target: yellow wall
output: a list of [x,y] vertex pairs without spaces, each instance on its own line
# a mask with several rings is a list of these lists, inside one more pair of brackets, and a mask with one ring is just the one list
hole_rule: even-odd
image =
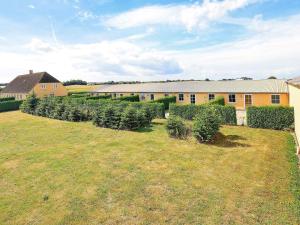
[[[170,96],[176,96],[177,98],[177,103],[182,104],[190,104],[190,96],[191,94],[195,94],[196,96],[196,104],[200,104],[207,103],[209,100],[208,93],[182,93],[184,94],[184,101],[179,101],[179,93],[166,93]],[[236,102],[234,103],[230,103],[229,100],[229,93],[214,93],[216,98],[221,96],[224,97],[225,101],[226,104],[235,106],[237,109],[244,110],[245,108],[245,94],[243,93],[235,93],[236,97]],[[268,106],[272,105],[271,98],[272,94],[268,93],[255,93],[250,95],[252,95],[252,105],[255,106]],[[289,95],[286,93],[282,94],[280,94],[280,104],[278,105],[284,106],[288,106],[289,104]],[[165,93],[154,93],[154,100],[160,99],[165,97]],[[145,97],[145,101],[149,101],[151,100],[150,95],[151,97],[151,93],[134,93],[140,95],[144,94]],[[118,98],[119,96],[120,98],[120,94],[123,94],[123,96],[128,96],[132,94],[130,93],[116,93]],[[278,93],[273,93],[276,94]]]
[[[66,88],[60,83],[39,83],[34,87],[33,91],[36,95],[36,96],[40,98],[43,97],[52,95],[57,96],[66,96],[68,93]],[[54,86],[57,85],[57,87]]]
[[289,85],[290,97],[290,105],[294,107],[295,113],[295,130],[299,145],[300,143],[300,88],[299,88]]
[[15,97],[16,100],[22,100],[26,99],[27,95],[26,93],[0,93],[0,98],[13,97]]

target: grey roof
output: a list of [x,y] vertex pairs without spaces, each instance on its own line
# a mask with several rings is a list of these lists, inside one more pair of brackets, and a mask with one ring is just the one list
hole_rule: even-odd
[[300,88],[300,77],[298,77],[293,79],[292,79],[287,82],[290,84],[296,86]]
[[129,92],[136,93],[194,93],[232,93],[288,93],[288,86],[285,80],[268,79],[270,80],[244,80],[222,81],[188,81],[178,82],[156,83],[127,84],[111,85],[99,88],[96,92],[101,93],[110,93],[121,92],[125,93]]
[[35,73],[23,75],[18,76],[5,87],[1,92],[2,93],[28,93],[33,89],[36,84],[41,83],[61,83],[58,80],[46,72],[38,72],[40,73]]

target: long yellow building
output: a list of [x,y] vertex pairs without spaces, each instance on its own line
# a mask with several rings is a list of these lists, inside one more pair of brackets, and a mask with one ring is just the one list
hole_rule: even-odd
[[182,104],[201,104],[206,103],[220,96],[224,97],[226,104],[235,106],[237,110],[244,110],[248,106],[263,106],[274,105],[289,106],[289,92],[287,83],[283,80],[270,79],[268,80],[243,80],[221,81],[189,81],[177,82],[155,83],[127,84],[110,85],[104,86],[94,92],[95,95],[104,94],[110,94],[114,97],[118,97],[138,94],[141,101],[149,101],[159,99],[168,96],[176,96],[177,103]]
[[65,96],[68,94],[66,89],[61,82],[46,72],[33,73],[30,69],[29,74],[23,75],[18,76],[5,87],[0,93],[0,97],[14,97],[18,100],[24,100],[29,94],[33,93],[39,98],[47,96]]

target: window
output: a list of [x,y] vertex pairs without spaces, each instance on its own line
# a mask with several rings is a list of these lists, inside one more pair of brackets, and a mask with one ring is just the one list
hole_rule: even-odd
[[46,89],[47,85],[45,84],[41,84],[41,89]]
[[209,101],[215,100],[215,94],[209,94]]
[[165,93],[164,96],[167,97],[170,95],[167,93]]
[[180,93],[178,97],[179,97],[179,101],[184,101],[184,94]]
[[134,93],[131,93],[131,96],[134,96]]
[[123,94],[119,94],[120,97],[123,97]]
[[115,93],[113,93],[113,97],[116,98],[117,96],[117,94]]
[[145,99],[145,94],[141,94],[141,100],[144,101]]
[[56,83],[53,84],[53,89],[57,89],[58,88],[58,84]]
[[236,95],[234,94],[229,94],[229,103],[235,103],[236,101]]
[[191,94],[190,96],[190,100],[191,104],[195,104],[195,99],[196,101],[195,96],[195,94]]
[[272,104],[280,104],[280,95],[272,95],[271,98]]
[[150,97],[151,101],[155,100],[154,99],[154,94],[151,94]]

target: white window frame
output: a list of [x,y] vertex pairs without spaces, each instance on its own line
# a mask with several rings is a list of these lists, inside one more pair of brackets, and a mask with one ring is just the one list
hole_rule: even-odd
[[[280,94],[272,94],[271,97],[271,104],[276,105],[282,104],[281,103],[281,98]],[[278,104],[277,101],[275,104],[273,101],[273,95],[275,98],[275,96],[279,98],[275,100],[279,100]]]
[[[237,102],[236,95],[235,93],[232,93],[228,94],[228,102],[232,104],[236,103]],[[233,95],[235,96],[234,99],[236,101],[232,102],[234,101],[230,101],[230,96]]]
[[251,94],[244,94],[244,108],[246,108],[246,96],[251,96],[251,106],[253,106],[253,95]]
[[41,89],[46,89],[47,88],[47,84],[43,84],[42,82],[41,87]]
[[[196,94],[190,94],[190,103],[192,104],[196,104]],[[192,96],[194,96],[194,102],[192,102]]]
[[[184,94],[183,93],[179,93],[178,96],[178,100],[181,102],[185,101],[184,100]],[[180,96],[180,95],[182,95],[182,100]]]
[[54,83],[53,85],[53,89],[57,89],[58,87],[58,83]]
[[[208,96],[208,100],[210,101],[215,100],[216,97],[214,93],[209,93]],[[213,96],[212,100],[211,97],[210,99],[211,95],[213,95]]]

